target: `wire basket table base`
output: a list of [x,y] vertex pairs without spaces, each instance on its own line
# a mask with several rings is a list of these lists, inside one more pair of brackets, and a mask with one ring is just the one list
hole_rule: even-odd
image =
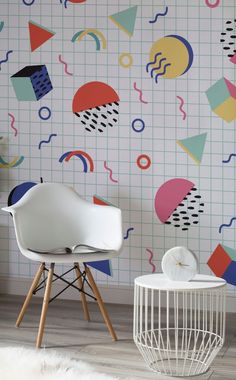
[[134,341],[145,361],[151,370],[163,374],[171,376],[192,376],[205,373],[223,345],[225,333],[225,293],[224,286],[208,289],[176,290],[169,290],[145,288],[135,283],[134,316],[134,328],[133,333]]

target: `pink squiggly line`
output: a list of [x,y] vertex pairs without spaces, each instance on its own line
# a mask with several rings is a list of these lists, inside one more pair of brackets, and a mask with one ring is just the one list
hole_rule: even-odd
[[152,272],[153,274],[156,270],[156,267],[152,261],[153,257],[153,253],[150,249],[146,248],[146,251],[150,254],[149,259],[149,263],[152,267]]
[[183,109],[184,101],[182,97],[178,96],[177,97],[180,101],[181,102],[180,105],[179,109],[183,115],[183,120],[185,120],[187,115],[185,111]]
[[61,53],[58,57],[59,61],[60,61],[60,63],[64,64],[65,67],[64,68],[65,73],[68,75],[73,76],[73,73],[68,72],[68,68],[67,70],[68,64],[64,61],[62,60]]
[[143,94],[142,90],[138,89],[136,85],[136,83],[135,81],[133,85],[134,87],[134,88],[139,94],[139,98],[140,102],[145,103],[143,104],[148,104],[148,102],[143,100]]
[[110,174],[109,175],[110,180],[115,183],[119,183],[117,182],[119,181],[112,178],[113,173],[111,169],[107,166],[106,161],[104,161],[104,168],[109,171]]
[[15,119],[14,115],[10,113],[7,114],[11,117],[12,121],[11,119],[11,125],[10,125],[13,130],[15,131],[14,135],[16,138],[18,131],[14,126],[15,120]]
[[220,0],[216,0],[215,3],[211,3],[209,0],[205,0],[205,4],[210,8],[215,8],[219,6],[220,2]]

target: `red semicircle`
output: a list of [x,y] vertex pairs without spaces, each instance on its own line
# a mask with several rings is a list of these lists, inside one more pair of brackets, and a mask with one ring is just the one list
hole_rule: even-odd
[[87,0],[69,0],[69,2],[74,3],[82,3],[86,1]]
[[73,100],[72,107],[73,113],[78,113],[85,110],[110,103],[114,102],[118,102],[120,100],[118,95],[114,89],[107,84],[102,82],[94,81],[93,82],[89,82],[80,87],[75,94]]

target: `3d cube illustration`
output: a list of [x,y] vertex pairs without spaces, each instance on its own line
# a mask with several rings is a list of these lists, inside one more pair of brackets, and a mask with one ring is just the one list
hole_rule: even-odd
[[37,101],[40,99],[53,89],[52,85],[47,69],[45,65],[33,65],[31,66],[27,66],[12,76],[11,77],[12,84],[17,98],[20,101]]
[[220,277],[226,280],[229,284],[236,285],[236,250],[231,248],[224,245],[219,244],[215,249],[209,259],[207,263],[210,268],[216,276]]
[[207,97],[212,110],[215,113],[225,121],[230,122],[236,119],[236,86],[227,79],[223,77],[223,78],[219,80],[206,91]]

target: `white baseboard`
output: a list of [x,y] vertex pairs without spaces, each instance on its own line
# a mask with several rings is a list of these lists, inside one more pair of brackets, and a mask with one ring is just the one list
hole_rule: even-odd
[[[105,303],[111,303],[120,304],[133,305],[133,295],[134,291],[133,287],[119,285],[105,285],[99,284],[99,288]],[[0,294],[21,295],[25,296],[28,291],[32,281],[32,279],[28,278],[4,277],[0,277]],[[226,301],[226,308],[227,312],[231,312],[236,313],[236,297],[229,294],[227,294]],[[74,289],[70,288],[65,291],[60,297],[62,299],[74,300],[78,300],[78,292]],[[57,282],[53,287],[56,293],[62,290],[64,287],[63,283]],[[42,292],[40,292],[35,295],[41,297],[42,297]]]

